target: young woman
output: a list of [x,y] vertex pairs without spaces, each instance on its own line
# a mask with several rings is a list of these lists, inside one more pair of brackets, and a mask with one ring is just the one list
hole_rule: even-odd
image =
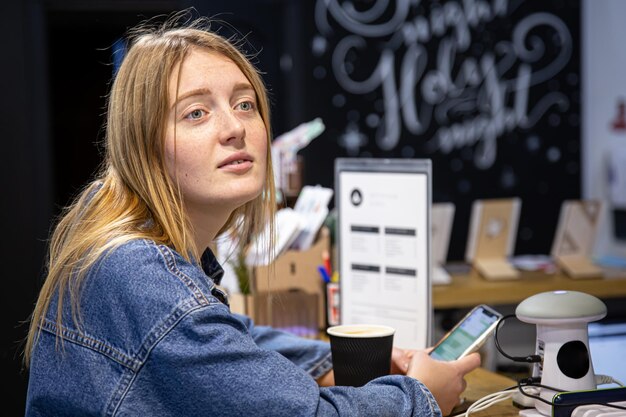
[[25,357],[31,367],[26,412],[27,416],[52,415],[243,416],[252,415],[285,416],[368,415],[435,416],[452,409],[464,387],[463,375],[479,365],[477,354],[456,362],[444,363],[430,359],[425,352],[395,352],[395,370],[412,358],[404,370],[408,376],[394,375],[379,378],[360,388],[320,386],[316,381],[332,382],[332,366],[328,343],[301,339],[266,327],[255,327],[249,319],[230,312],[225,295],[217,288],[223,271],[207,246],[221,232],[235,229],[240,237],[258,234],[274,210],[268,99],[262,80],[248,60],[229,42],[196,23],[184,28],[170,25],[138,32],[115,78],[109,98],[106,132],[106,161],[99,177],[82,192],[62,217],[51,237],[47,277],[34,311]]

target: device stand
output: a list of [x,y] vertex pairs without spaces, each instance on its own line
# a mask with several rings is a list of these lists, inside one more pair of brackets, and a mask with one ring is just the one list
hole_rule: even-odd
[[607,312],[606,305],[596,297],[576,291],[559,290],[537,294],[526,299],[519,304],[515,313],[520,321],[537,324],[536,354],[542,357],[541,363],[535,361],[533,374],[541,377],[541,386],[540,396],[546,403],[538,399],[534,402],[536,409],[545,416],[551,415],[554,390],[575,391],[596,390],[594,369],[589,352],[587,323],[603,318]]
[[[577,322],[558,324],[537,324],[537,352],[543,350],[543,369],[541,383],[545,385],[569,391],[588,390],[596,389],[595,376],[591,359],[589,354],[587,324],[586,320],[581,319]],[[535,407],[546,415],[550,415],[552,406],[536,400]],[[545,400],[551,401],[555,391],[542,388],[540,396]]]

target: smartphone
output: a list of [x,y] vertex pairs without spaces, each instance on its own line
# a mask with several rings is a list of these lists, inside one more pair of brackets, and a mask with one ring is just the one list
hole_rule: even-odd
[[473,309],[458,323],[435,345],[430,354],[434,358],[439,360],[448,361],[459,359],[479,349],[495,329],[499,320],[503,316],[498,312],[486,305],[479,305]]

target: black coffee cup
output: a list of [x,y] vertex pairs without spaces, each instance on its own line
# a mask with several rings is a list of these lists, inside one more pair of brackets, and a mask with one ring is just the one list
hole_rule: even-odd
[[389,375],[391,366],[391,357],[393,345],[394,328],[382,325],[356,324],[335,326],[328,328],[327,332],[330,338],[335,384],[338,385],[359,387],[380,376]]

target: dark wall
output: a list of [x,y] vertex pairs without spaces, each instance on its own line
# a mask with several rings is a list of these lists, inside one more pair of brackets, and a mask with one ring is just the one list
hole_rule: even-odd
[[[57,207],[65,207],[69,198],[77,193],[93,175],[102,158],[102,146],[108,89],[113,76],[113,44],[122,38],[127,29],[146,19],[160,20],[171,11],[186,5],[155,10],[145,8],[133,10],[111,8],[103,10],[91,9],[68,10],[60,7],[50,10],[46,13],[52,142],[53,142],[52,169],[55,173],[54,188],[54,200]],[[283,118],[283,109],[288,108],[284,90],[285,78],[280,77],[280,62],[282,46],[282,26],[274,23],[287,7],[288,2],[266,1],[256,2],[256,7],[245,7],[250,2],[242,1],[214,1],[210,2],[199,2],[195,6],[194,16],[216,16],[211,28],[228,38],[232,36],[244,40],[242,47],[262,71],[270,93],[274,129],[278,131],[285,129],[289,116]]]
[[43,18],[40,8],[27,3],[15,2],[2,2],[0,14],[0,37],[2,56],[0,79],[0,137],[2,141],[0,167],[0,188],[3,194],[0,213],[2,220],[1,258],[3,286],[0,302],[0,321],[2,319],[0,365],[5,380],[3,398],[3,415],[19,415],[23,405],[27,379],[21,371],[21,343],[26,332],[26,325],[39,285],[39,279],[49,221],[52,213],[49,126],[46,76],[40,69],[45,65],[44,35],[41,24]]

